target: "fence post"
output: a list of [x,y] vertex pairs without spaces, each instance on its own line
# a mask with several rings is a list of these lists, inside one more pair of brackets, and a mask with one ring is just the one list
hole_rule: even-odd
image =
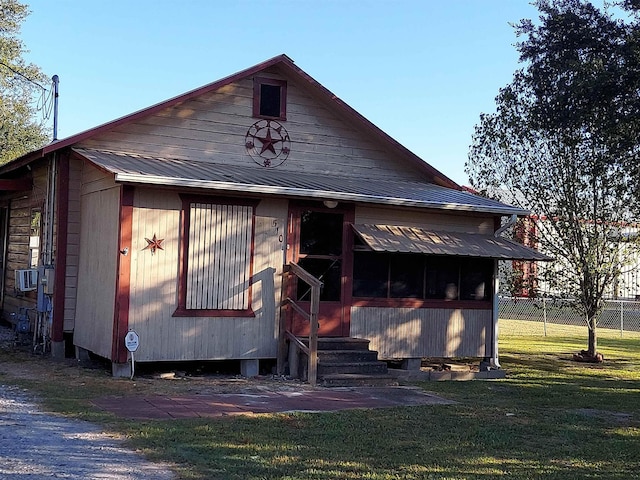
[[546,338],[547,334],[547,321],[546,302],[546,297],[543,296],[543,321],[544,335]]
[[624,327],[623,329],[624,319],[624,307],[623,309],[624,302],[622,301],[620,301],[620,332],[621,338],[623,337]]

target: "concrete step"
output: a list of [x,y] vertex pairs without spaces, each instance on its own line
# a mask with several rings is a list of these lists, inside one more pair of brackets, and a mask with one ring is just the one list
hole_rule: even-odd
[[318,376],[322,377],[333,374],[373,374],[382,375],[387,373],[387,366],[384,362],[373,361],[369,362],[318,362]]
[[372,387],[379,386],[399,385],[397,379],[389,375],[377,375],[355,374],[332,374],[330,375],[325,375],[321,378],[320,383],[322,386],[329,387],[341,387],[364,386],[368,386]]

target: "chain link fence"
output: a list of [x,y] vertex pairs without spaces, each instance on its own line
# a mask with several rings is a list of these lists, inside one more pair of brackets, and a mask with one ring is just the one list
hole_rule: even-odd
[[[557,336],[587,333],[586,319],[575,312],[570,306],[566,300],[542,297],[538,298],[510,297],[502,296],[499,299],[499,323],[500,333],[504,335],[542,335]],[[604,308],[597,319],[598,335],[624,337],[640,337],[640,301],[626,300],[606,300]]]

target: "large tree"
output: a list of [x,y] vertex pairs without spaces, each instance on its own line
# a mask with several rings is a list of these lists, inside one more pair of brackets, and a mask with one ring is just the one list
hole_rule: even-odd
[[47,129],[42,119],[38,120],[37,111],[37,98],[41,97],[47,78],[37,66],[25,62],[23,57],[26,51],[23,43],[18,37],[22,24],[29,13],[27,6],[15,0],[0,0],[0,165],[20,155],[45,144],[47,140]]
[[537,221],[538,240],[543,249],[556,258],[556,265],[542,269],[542,277],[553,291],[562,293],[585,318],[589,331],[586,358],[597,358],[597,321],[607,290],[618,277],[637,245],[634,223],[640,211],[640,84],[640,29],[635,15],[634,0],[624,2],[616,12],[628,13],[619,18],[583,0],[539,0],[535,3],[541,14],[537,21],[522,20],[514,27],[521,40],[516,46],[520,54],[521,68],[515,72],[512,82],[500,90],[496,100],[496,113],[482,115],[475,130],[466,169],[474,188],[493,194],[506,191],[508,200],[530,210],[544,221]]

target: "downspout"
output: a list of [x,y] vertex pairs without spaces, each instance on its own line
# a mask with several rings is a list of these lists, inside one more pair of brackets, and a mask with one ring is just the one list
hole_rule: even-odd
[[499,291],[498,264],[498,259],[494,260],[493,285],[493,298],[492,321],[492,349],[490,363],[491,368],[497,369],[501,368],[499,361],[498,348],[499,331],[498,330],[499,304],[498,289]]
[[[491,368],[500,369],[499,356],[498,350],[499,332],[498,322],[499,316],[499,298],[498,294],[499,290],[499,280],[498,259],[494,260],[493,283],[493,297],[492,320],[492,347],[490,363]],[[518,217],[514,214],[506,224],[494,232],[494,236],[498,237],[505,231],[515,225]]]

